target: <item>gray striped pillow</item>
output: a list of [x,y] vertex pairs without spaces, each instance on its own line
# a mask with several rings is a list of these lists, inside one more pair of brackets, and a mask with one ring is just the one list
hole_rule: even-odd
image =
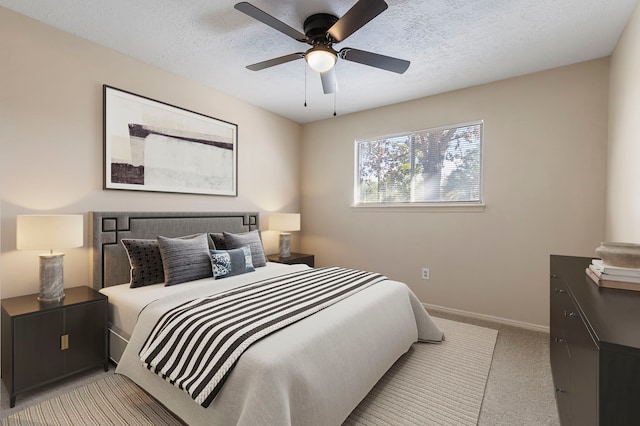
[[206,234],[200,234],[191,238],[169,238],[161,236],[157,238],[163,265],[165,281],[165,285],[168,286],[199,279],[213,276],[211,261],[209,255],[208,239]]
[[266,260],[259,230],[255,230],[249,232],[238,234],[223,232],[225,242],[228,250],[240,248],[244,246],[249,246],[251,252],[253,264],[254,267],[261,267],[266,266]]

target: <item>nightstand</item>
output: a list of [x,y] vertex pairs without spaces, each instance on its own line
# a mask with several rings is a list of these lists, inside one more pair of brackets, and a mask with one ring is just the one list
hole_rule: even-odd
[[108,301],[107,297],[88,287],[65,288],[65,298],[60,303],[42,303],[37,300],[37,294],[12,298],[2,299],[2,343],[1,366],[2,378],[6,385],[10,395],[10,407],[14,407],[16,395],[85,370],[101,366],[108,372],[108,333],[107,329]]
[[267,258],[268,261],[286,264],[306,264],[311,267],[314,267],[314,255],[299,253],[294,253],[292,252],[290,257],[284,258],[281,257],[277,254],[268,255]]

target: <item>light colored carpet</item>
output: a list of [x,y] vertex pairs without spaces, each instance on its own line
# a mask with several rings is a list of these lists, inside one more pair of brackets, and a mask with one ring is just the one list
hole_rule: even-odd
[[345,421],[344,425],[424,425],[477,425],[497,336],[496,330],[439,318],[433,318],[445,332],[446,338],[442,344],[414,344],[408,353],[401,357]]
[[[496,330],[438,318],[434,318],[446,333],[446,341],[441,344],[415,344],[385,375],[344,423],[347,425],[477,425],[497,336]],[[157,403],[126,378],[114,374],[27,408],[3,419],[3,425],[170,425],[179,424]]]
[[429,312],[437,317],[458,321],[498,330],[498,336],[479,420],[477,426],[560,426],[555,399],[555,393],[550,366],[549,345],[549,334],[477,318],[473,318],[429,309]]
[[174,419],[170,413],[127,378],[116,374],[111,374],[106,377],[25,409],[3,419],[3,426],[42,425],[136,425],[181,425],[182,423]]

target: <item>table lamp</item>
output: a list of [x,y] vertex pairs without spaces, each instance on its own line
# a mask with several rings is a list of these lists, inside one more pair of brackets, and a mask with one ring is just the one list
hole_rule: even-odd
[[38,300],[42,302],[60,302],[64,297],[63,264],[63,252],[54,252],[54,250],[79,247],[83,246],[83,215],[17,215],[17,250],[43,250],[48,249],[49,253],[40,254],[40,268],[39,272],[40,286]]
[[300,231],[300,214],[296,213],[278,213],[270,215],[269,220],[269,229],[272,230],[282,231],[279,237],[279,256],[282,258],[286,258],[291,256],[290,249],[291,231]]

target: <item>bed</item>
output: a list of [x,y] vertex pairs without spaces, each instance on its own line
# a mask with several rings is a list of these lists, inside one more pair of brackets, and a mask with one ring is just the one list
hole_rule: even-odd
[[280,279],[292,274],[309,275],[317,271],[305,265],[287,265],[269,262],[252,272],[221,279],[203,278],[173,286],[158,284],[129,289],[130,271],[129,259],[122,243],[123,239],[154,239],[158,236],[179,237],[203,233],[210,234],[226,232],[242,234],[259,229],[259,214],[255,212],[174,213],[160,212],[90,212],[93,255],[92,281],[94,288],[109,296],[110,356],[118,364],[116,372],[127,376],[189,425],[340,425],[390,367],[416,341],[439,342],[445,337],[416,297],[405,284],[387,279],[363,289],[252,343],[234,365],[219,392],[207,407],[197,403],[190,395],[144,366],[139,355],[148,337],[164,313],[194,299],[212,297],[212,293],[233,291],[264,281]]

